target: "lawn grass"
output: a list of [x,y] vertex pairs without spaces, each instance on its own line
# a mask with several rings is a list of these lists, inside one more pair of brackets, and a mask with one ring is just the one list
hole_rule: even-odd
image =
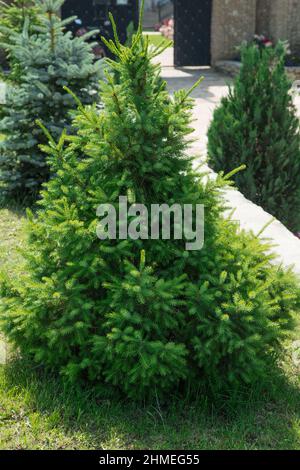
[[24,210],[16,206],[9,209],[0,207],[0,268],[10,274],[14,273],[15,269],[22,260],[19,249],[23,247],[25,237],[22,229],[24,220]]
[[209,449],[232,450],[245,449],[300,449],[300,401],[299,388],[283,381],[276,389],[233,398],[224,408],[214,409],[202,398],[191,404],[187,400],[179,401],[175,399],[166,405],[156,404],[149,406],[135,405],[112,396],[108,398],[106,393],[97,395],[92,391],[77,390],[66,386],[57,378],[35,369],[21,362],[13,362],[0,368],[0,449],[102,449],[106,450],[147,449],[155,450],[166,449],[204,450]]
[[[234,396],[225,402],[221,396],[214,408],[200,392],[198,399],[192,404],[188,398],[182,399],[171,397],[169,403],[156,403],[152,405],[134,404],[114,395],[104,385],[102,390],[81,390],[66,385],[58,378],[19,359],[11,359],[8,364],[0,366],[0,449],[149,449],[153,450],[166,449],[222,449],[300,449],[300,394],[299,371],[292,368],[290,353],[286,354],[285,377],[274,374],[267,386]],[[14,275],[21,260],[16,248],[24,246],[23,222],[25,217],[21,210],[13,209],[0,209],[0,263]]]

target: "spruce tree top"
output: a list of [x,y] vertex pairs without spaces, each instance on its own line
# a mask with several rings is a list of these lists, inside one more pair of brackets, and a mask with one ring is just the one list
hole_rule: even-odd
[[[0,1],[0,24],[5,27],[12,31],[19,33],[21,33],[23,29],[25,18],[29,18],[31,26],[35,26],[39,24],[38,16],[41,12],[39,6],[35,0],[14,0],[8,3],[4,1]],[[3,41],[2,34],[1,32],[0,35],[1,41]],[[9,34],[6,39],[9,43]]]
[[[36,57],[36,66],[41,68],[44,63],[45,66],[45,56],[41,62],[46,50],[48,53],[48,64],[56,56],[62,60],[67,60],[67,53],[70,56],[71,43],[67,48],[67,41],[74,40],[74,44],[73,49],[76,49],[76,45],[85,41],[94,35],[96,31],[92,31],[78,38],[73,38],[72,33],[65,31],[66,26],[75,20],[77,16],[74,16],[61,20],[59,13],[62,6],[66,0],[34,0],[38,12],[39,12],[37,25],[31,23],[30,17],[25,15],[21,31],[15,31],[13,27],[0,26],[0,32],[5,33],[9,38],[9,43],[1,42],[1,46],[7,49],[14,59],[18,60],[26,69],[29,60],[35,64],[34,59]],[[85,53],[91,50],[92,45],[87,45]],[[32,58],[30,58],[33,53],[38,54]],[[73,58],[74,64],[76,64],[75,58]]]
[[29,30],[31,33],[35,26],[39,25],[39,17],[41,12],[34,0],[14,0],[9,3],[0,1],[0,45],[1,49],[4,47],[8,53],[8,62],[11,70],[9,76],[7,74],[3,77],[5,81],[9,80],[18,81],[20,71],[16,62],[11,56],[6,45],[10,45],[13,40],[13,33],[21,34],[24,27],[24,24],[26,17],[29,21]]

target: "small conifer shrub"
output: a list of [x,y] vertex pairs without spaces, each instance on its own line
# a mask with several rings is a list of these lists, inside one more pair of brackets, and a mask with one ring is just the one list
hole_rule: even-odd
[[[29,21],[29,28],[31,32],[35,27],[40,25],[39,16],[41,13],[39,7],[34,0],[13,0],[9,3],[0,0],[0,45],[2,44],[7,49],[5,45],[11,45],[12,33],[22,33],[25,20],[27,17]],[[5,65],[10,68],[10,72],[9,76],[6,74],[2,74],[2,78],[6,80],[10,80],[15,82],[20,80],[21,74],[22,73],[17,60],[8,53],[8,56]]]
[[[17,282],[4,275],[1,285],[1,325],[8,338],[37,363],[55,369],[71,381],[81,381],[98,385],[106,382],[133,399],[165,398],[187,387],[195,391],[202,381],[213,389],[223,390],[262,379],[275,364],[281,350],[281,344],[292,324],[292,318],[299,306],[299,288],[293,275],[271,264],[272,256],[265,254],[268,248],[256,236],[238,231],[236,224],[225,217],[220,191],[227,182],[221,175],[214,181],[207,181],[207,175],[195,173],[187,153],[188,145],[187,137],[191,132],[191,110],[193,103],[187,91],[178,91],[170,98],[165,82],[160,81],[159,66],[153,64],[152,58],[163,48],[150,49],[140,27],[129,48],[120,44],[117,36],[107,44],[117,57],[116,61],[108,60],[111,70],[102,86],[102,97],[105,106],[100,114],[93,108],[81,107],[73,127],[79,130],[66,140],[64,132],[57,145],[49,134],[49,145],[45,146],[54,176],[42,193],[41,208],[37,215],[29,214],[29,242],[24,254],[28,269]],[[205,204],[205,247],[199,251],[185,251],[185,240],[100,240],[95,233],[99,222],[96,213],[99,204],[113,203],[118,214],[118,198],[125,195],[132,202],[144,203],[149,210],[151,204]]]
[[94,57],[92,51],[92,45],[86,42],[87,37],[73,38],[71,32],[65,32],[63,27],[75,18],[71,18],[63,21],[56,15],[64,0],[35,0],[44,14],[40,17],[41,25],[33,35],[28,32],[29,24],[26,20],[22,34],[12,33],[11,40],[12,44],[7,46],[12,57],[17,61],[22,72],[20,76],[20,83],[8,87],[6,102],[1,111],[0,132],[4,134],[5,138],[0,146],[0,197],[4,198],[8,196],[16,197],[36,194],[41,184],[48,179],[49,171],[45,156],[38,146],[47,142],[43,132],[35,123],[36,119],[40,119],[56,139],[61,133],[63,128],[69,128],[72,120],[71,111],[76,109],[76,103],[72,96],[63,89],[64,85],[70,87],[85,105],[91,103],[95,100],[101,68],[99,62],[94,63]]
[[237,174],[235,181],[241,192],[254,203],[261,206],[295,232],[300,231],[300,134],[299,121],[293,101],[290,82],[285,72],[285,45],[280,43],[274,48],[258,48],[254,45],[242,47],[242,68],[228,97],[223,98],[221,105],[216,109],[208,134],[209,143],[208,148],[211,167],[218,172],[223,170],[226,172],[242,164],[246,164],[246,170]]
[[8,3],[5,1],[0,1],[0,25],[8,28],[6,35],[4,31],[0,33],[0,37],[2,42],[9,43],[10,41],[10,37],[9,30],[17,33],[21,33],[24,26],[25,18],[29,18],[31,27],[35,26],[40,25],[39,19],[39,15],[41,12],[39,6],[35,0],[13,0]]
[[0,1],[0,26],[8,29],[3,29],[0,33],[0,41],[9,44],[12,32],[21,33],[23,29],[24,25],[25,19],[28,18],[30,22],[30,27],[39,26],[40,24],[39,20],[39,16],[41,13],[39,6],[35,0],[13,0],[9,2],[5,1]]

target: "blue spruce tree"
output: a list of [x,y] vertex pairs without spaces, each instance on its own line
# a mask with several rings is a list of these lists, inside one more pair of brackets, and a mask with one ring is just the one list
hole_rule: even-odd
[[38,146],[46,142],[45,135],[35,122],[37,118],[42,121],[54,138],[58,137],[64,128],[69,130],[72,118],[72,112],[76,107],[76,103],[72,96],[64,90],[64,86],[69,86],[85,105],[91,103],[97,98],[98,83],[100,76],[100,63],[93,60],[92,45],[86,42],[89,36],[74,38],[70,32],[65,32],[64,27],[75,19],[71,18],[62,21],[58,15],[59,8],[63,5],[63,0],[36,0],[36,4],[43,13],[40,17],[40,25],[34,34],[29,33],[29,22],[26,20],[22,34],[11,31],[10,44],[5,45],[15,63],[17,62],[20,71],[18,83],[8,86],[6,103],[1,111],[0,132],[4,134],[5,138],[0,146],[0,198],[35,195],[39,189],[41,184],[49,178],[49,169],[45,156]]

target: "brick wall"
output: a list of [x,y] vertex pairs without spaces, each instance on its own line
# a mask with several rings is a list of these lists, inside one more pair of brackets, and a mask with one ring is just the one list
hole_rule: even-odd
[[300,53],[300,0],[213,0],[212,33],[212,42],[211,47],[212,63],[222,59],[231,59],[235,57],[236,53],[236,48],[242,41],[251,39],[255,33],[267,35],[276,41],[280,39],[289,41],[292,51]]

